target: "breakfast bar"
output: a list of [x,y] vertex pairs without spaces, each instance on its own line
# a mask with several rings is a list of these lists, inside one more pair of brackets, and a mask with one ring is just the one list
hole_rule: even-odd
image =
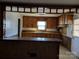
[[41,37],[43,38],[39,37],[27,37],[23,38],[5,38],[5,39],[0,41],[0,59],[59,59],[59,48],[61,41],[61,39],[55,38],[45,38]]

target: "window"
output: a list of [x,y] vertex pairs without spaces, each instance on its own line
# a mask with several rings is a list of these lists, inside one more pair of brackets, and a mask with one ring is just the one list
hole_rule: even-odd
[[63,13],[63,9],[58,9],[57,12],[59,13]]
[[17,7],[13,6],[12,9],[12,11],[17,11]]
[[74,22],[74,30],[73,28],[74,32],[73,30],[73,35],[79,37],[79,19],[75,19]]
[[23,7],[19,7],[19,11],[22,12],[24,11],[24,8]]
[[38,9],[38,13],[43,13],[43,7],[39,7]]
[[37,12],[37,8],[35,6],[33,9],[32,7],[32,12]]
[[72,8],[71,11],[72,12],[76,12],[76,8]]
[[25,8],[25,12],[30,12],[30,8]]
[[44,10],[45,13],[50,13],[50,9],[49,8],[45,8],[45,12]]
[[6,6],[6,11],[11,11],[11,7],[10,6]]
[[46,28],[46,22],[44,21],[38,21],[37,24],[38,30],[45,30]]
[[64,9],[64,13],[70,12],[69,11],[69,9]]

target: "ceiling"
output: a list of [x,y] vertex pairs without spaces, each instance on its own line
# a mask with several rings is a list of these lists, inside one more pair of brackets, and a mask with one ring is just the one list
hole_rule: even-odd
[[0,2],[11,2],[24,3],[38,3],[41,4],[39,3],[46,4],[54,4],[67,5],[79,5],[79,0],[0,0]]

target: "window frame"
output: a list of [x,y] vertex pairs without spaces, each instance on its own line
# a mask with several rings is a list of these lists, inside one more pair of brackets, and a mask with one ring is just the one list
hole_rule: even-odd
[[[37,21],[37,30],[42,31],[46,31],[47,22],[45,21]],[[45,22],[45,27],[45,29],[39,29],[38,26],[44,26],[44,25],[38,25],[38,22]]]

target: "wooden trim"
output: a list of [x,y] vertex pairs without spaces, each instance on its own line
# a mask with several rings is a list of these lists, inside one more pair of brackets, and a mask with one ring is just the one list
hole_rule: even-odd
[[[35,12],[35,13],[38,13],[38,9],[39,7],[43,7],[43,14],[45,10],[45,8],[49,8],[49,9],[56,9],[56,13],[55,14],[61,14],[66,12],[64,12],[65,9],[69,9],[69,12],[71,12],[71,8],[75,8],[76,9],[76,13],[77,13],[77,10],[79,8],[79,5],[53,5],[53,4],[37,4],[37,3],[36,4],[33,4],[33,3],[26,3],[26,4],[25,3],[13,3],[13,2],[7,2],[5,3],[5,2],[0,2],[3,5],[4,4],[5,6],[11,6],[11,12],[14,12],[12,11],[12,6],[16,6],[17,7],[17,9],[19,9],[19,7],[26,8],[26,7],[29,7],[30,8],[30,12],[29,13],[34,13],[34,12],[32,12],[32,7],[36,7],[37,8],[37,12]],[[59,13],[57,12],[58,11],[58,9],[63,9],[63,12],[62,13]],[[52,14],[51,12],[51,10],[50,11],[48,14]],[[17,12],[21,12],[19,10],[17,10]],[[25,10],[24,10],[24,13],[28,13],[28,12],[25,12]],[[53,14],[54,14],[54,13]]]
[[79,8],[76,8],[76,14],[78,9]]
[[16,6],[29,7],[43,7],[56,8],[79,8],[79,4],[77,5],[69,5],[57,4],[51,4],[39,3],[24,3],[20,2],[22,3],[14,2],[0,2],[1,5],[5,5],[12,6],[10,5]]
[[11,12],[12,10],[12,5],[11,7]]
[[[5,10],[8,12],[15,12],[26,13],[39,13],[38,10],[38,6],[37,8],[37,12],[32,12],[32,8],[30,8],[30,12],[26,12],[25,9],[25,7],[23,7],[24,9],[24,11],[19,11],[19,7],[17,7],[17,11],[15,11],[9,10],[11,11]],[[62,13],[58,13],[58,9],[56,9],[56,13],[51,13],[51,8],[49,13],[46,14],[64,14],[64,8]],[[72,13],[71,10],[72,9],[69,9],[69,13]],[[43,12],[42,13],[46,12],[44,11],[45,9],[43,6]],[[76,12],[77,14],[77,10],[76,8]]]
[[18,37],[20,37],[20,19],[18,19]]
[[4,39],[3,38],[3,18],[5,17],[4,13],[5,9],[5,6],[4,5],[0,5],[0,33],[1,31],[0,36],[0,40]]

